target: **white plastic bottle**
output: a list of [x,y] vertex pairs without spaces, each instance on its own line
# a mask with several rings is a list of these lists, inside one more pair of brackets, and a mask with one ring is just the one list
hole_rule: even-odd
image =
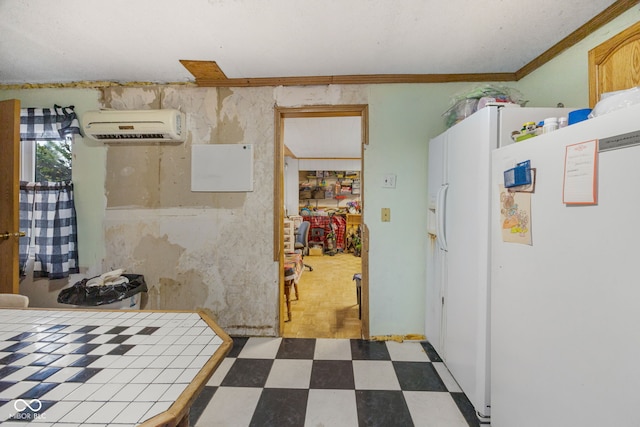
[[558,121],[558,129],[566,127],[568,124],[568,122],[567,117],[560,117]]
[[543,129],[543,134],[548,133],[554,131],[558,129],[558,120],[556,117],[552,117],[544,120]]

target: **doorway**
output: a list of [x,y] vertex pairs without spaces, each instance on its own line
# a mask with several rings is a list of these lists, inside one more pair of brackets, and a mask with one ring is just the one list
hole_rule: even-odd
[[[275,108],[275,164],[274,221],[275,234],[274,239],[274,259],[279,262],[280,280],[280,336],[285,334],[285,321],[288,317],[284,300],[284,221],[287,215],[298,215],[298,208],[285,208],[285,152],[290,160],[292,154],[285,145],[285,124],[287,119],[332,118],[357,118],[360,127],[359,142],[356,155],[348,155],[358,162],[360,190],[359,204],[362,209],[365,205],[362,178],[364,174],[364,150],[368,142],[368,109],[366,105],[344,105],[326,106],[322,105],[293,108]],[[343,288],[351,289],[355,301],[356,289],[356,281],[350,280],[356,270],[362,272],[358,282],[360,286],[360,305],[353,308],[360,318],[359,323],[360,330],[357,337],[368,338],[369,332],[368,311],[368,234],[365,222],[360,223],[361,235],[360,258],[338,251],[334,261],[330,256],[306,257],[305,261],[312,265],[314,260],[320,269],[312,271],[307,270],[302,273],[301,284],[305,284],[305,275],[308,283],[317,282],[323,273],[329,275],[334,270],[326,270],[335,260],[336,265],[347,265],[349,270],[347,282],[342,277]],[[336,154],[329,153],[323,160],[337,160]],[[340,199],[336,199],[336,206],[340,207]],[[301,301],[305,292],[301,286]],[[318,336],[311,336],[313,332],[306,338],[318,338]],[[340,313],[335,312],[335,316],[339,317]],[[316,153],[314,157],[322,157]],[[342,207],[346,208],[346,201]],[[327,280],[334,280],[328,276]],[[331,291],[327,285],[327,292]],[[356,259],[355,265],[352,258]],[[296,163],[296,174],[298,168]]]

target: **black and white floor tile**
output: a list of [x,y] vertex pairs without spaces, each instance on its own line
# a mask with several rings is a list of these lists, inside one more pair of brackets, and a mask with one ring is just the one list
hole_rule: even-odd
[[329,339],[252,338],[234,338],[234,347],[215,373],[192,408],[190,423],[195,427],[270,426],[334,426],[404,426],[465,427],[478,425],[474,409],[431,346],[425,342],[374,342],[361,340]]

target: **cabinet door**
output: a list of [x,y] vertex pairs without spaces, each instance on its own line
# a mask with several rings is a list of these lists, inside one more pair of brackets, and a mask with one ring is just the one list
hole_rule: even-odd
[[622,32],[589,51],[589,104],[592,109],[600,99],[602,93],[628,89],[640,85],[640,66],[637,61],[640,50],[640,21]]

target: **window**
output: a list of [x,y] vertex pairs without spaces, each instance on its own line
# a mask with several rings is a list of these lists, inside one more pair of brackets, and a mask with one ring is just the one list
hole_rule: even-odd
[[79,134],[79,124],[72,106],[63,108],[56,105],[52,108],[31,108],[21,109],[20,120],[21,156],[20,169],[20,230],[26,230],[26,235],[20,239],[19,256],[21,275],[26,274],[28,262],[32,261],[33,277],[47,277],[51,279],[67,278],[72,273],[78,273],[77,225],[71,177],[72,143],[74,134]]
[[73,106],[62,107],[55,104],[54,108],[22,108],[20,114],[21,164],[21,172],[20,177],[21,181],[34,182],[52,182],[71,181],[72,140],[74,134],[80,134],[79,124]]
[[72,177],[72,138],[70,136],[64,139],[54,140],[21,141],[21,180],[31,182],[48,182],[71,181]]

